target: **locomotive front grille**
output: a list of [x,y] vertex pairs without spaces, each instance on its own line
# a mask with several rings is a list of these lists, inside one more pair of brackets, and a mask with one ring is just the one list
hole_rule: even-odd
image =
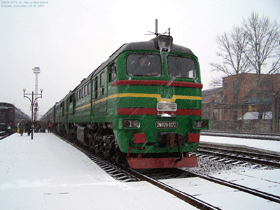
[[157,105],[157,111],[177,111],[177,105],[176,103],[164,102],[158,102]]

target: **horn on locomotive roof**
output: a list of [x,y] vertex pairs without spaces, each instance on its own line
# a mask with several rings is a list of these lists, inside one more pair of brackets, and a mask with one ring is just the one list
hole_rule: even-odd
[[156,36],[168,34],[166,35],[170,36],[170,28],[166,29],[168,30],[162,34],[158,33],[158,19],[155,19],[155,32],[147,31],[151,34],[144,34],[147,35],[156,35]]

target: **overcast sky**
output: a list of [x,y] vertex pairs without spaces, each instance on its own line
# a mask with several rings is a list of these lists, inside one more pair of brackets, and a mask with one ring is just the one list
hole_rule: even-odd
[[28,3],[29,1],[18,1],[12,4],[5,0],[0,0],[0,68],[1,72],[0,83],[0,102],[8,102],[14,104],[26,113],[30,115],[30,103],[28,99],[24,99],[22,89],[26,88],[26,93],[31,93],[35,88],[35,75],[31,68],[40,67],[41,71],[39,75],[39,90],[43,88],[43,98],[39,100],[39,115],[43,115],[51,107],[77,85],[124,43],[149,40],[155,37],[145,35],[149,31],[155,31],[155,19],[159,19],[159,32],[165,32],[170,26],[174,43],[190,48],[199,58],[204,89],[210,89],[209,82],[213,76],[209,63],[220,61],[216,55],[217,49],[216,36],[229,31],[235,26],[242,24],[243,19],[248,19],[252,11],[268,17],[273,21],[277,21],[280,25],[280,0],[210,0],[198,0],[194,1],[184,0],[142,0],[138,1],[128,0],[85,0],[81,1],[73,0],[37,0],[43,4]]

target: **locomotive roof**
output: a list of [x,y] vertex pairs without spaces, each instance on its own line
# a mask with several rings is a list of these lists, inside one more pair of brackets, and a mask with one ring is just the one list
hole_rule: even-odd
[[[133,42],[125,44],[119,48],[116,52],[112,54],[108,60],[110,60],[111,57],[115,57],[113,59],[119,54],[122,52],[129,50],[144,50],[159,51],[159,48],[157,44],[159,38],[164,37],[170,37],[172,40],[172,37],[171,36],[167,36],[162,35],[155,37],[155,38],[148,41],[137,42]],[[178,45],[174,44],[173,43],[170,51],[172,52],[176,52],[190,54],[194,55],[192,51],[188,48]]]
[[0,102],[0,107],[3,108],[13,108],[16,107],[12,104],[4,102]]
[[[172,39],[173,39],[171,36],[161,35],[158,36],[148,41],[137,42],[133,42],[124,44],[117,50],[104,62],[96,69],[92,72],[86,80],[87,81],[94,75],[100,71],[102,70],[117,57],[120,53],[130,50],[142,50],[159,51],[159,48],[157,44],[159,38],[164,37],[169,37]],[[194,55],[194,54],[190,49],[179,45],[173,44],[171,46],[170,52],[184,53]],[[84,81],[80,82],[83,83]]]
[[[73,92],[81,86],[90,80],[92,76],[101,71],[117,57],[120,53],[131,50],[145,50],[156,51],[160,51],[159,47],[157,44],[159,39],[163,37],[166,38],[174,39],[170,36],[164,35],[160,35],[148,41],[134,42],[124,44],[118,49],[104,62],[87,77],[82,80],[79,85],[74,88]],[[188,48],[179,45],[173,44],[171,44],[171,47],[170,52],[184,53],[194,55],[194,53]]]
[[14,109],[14,112],[18,112],[22,114],[23,115],[24,115],[29,118],[30,118],[30,117],[14,105],[10,103],[4,102],[0,102],[0,109]]

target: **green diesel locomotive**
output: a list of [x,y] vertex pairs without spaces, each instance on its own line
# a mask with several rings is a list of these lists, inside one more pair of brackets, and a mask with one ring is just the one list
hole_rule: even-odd
[[91,149],[97,154],[102,155],[109,160],[127,164],[132,168],[138,169],[149,168],[159,168],[192,167],[197,166],[197,157],[188,155],[189,151],[197,151],[201,129],[208,129],[208,120],[202,119],[202,104],[201,91],[202,87],[198,60],[191,50],[185,47],[173,44],[173,37],[165,35],[159,35],[149,41],[128,43],[123,45],[74,89],[44,115],[41,119],[53,122],[56,130],[61,134],[77,140]]

